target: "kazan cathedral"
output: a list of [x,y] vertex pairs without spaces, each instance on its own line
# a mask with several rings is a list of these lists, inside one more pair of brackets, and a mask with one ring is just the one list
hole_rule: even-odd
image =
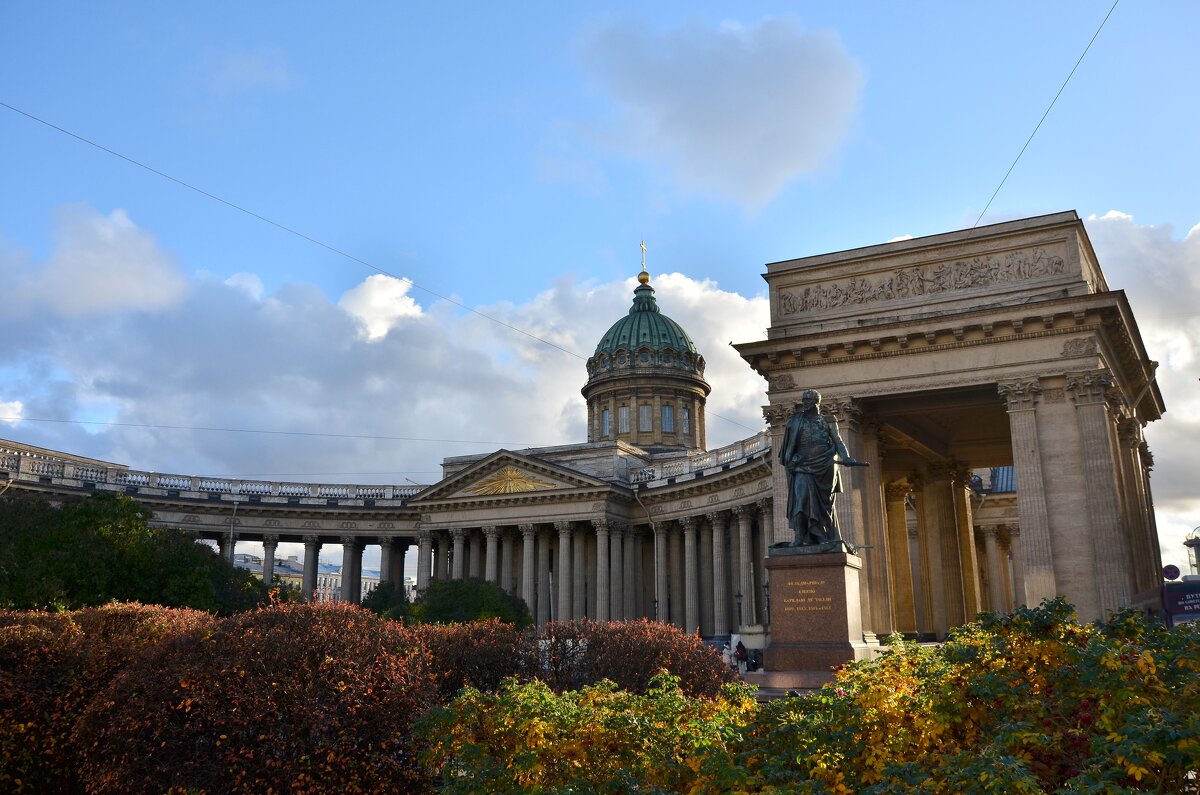
[[793,539],[786,514],[788,478],[772,454],[804,389],[816,388],[853,456],[871,465],[844,471],[835,509],[842,537],[862,564],[857,593],[848,596],[868,646],[890,632],[937,639],[981,610],[1006,610],[1063,593],[1087,620],[1137,601],[1162,580],[1149,477],[1153,460],[1141,430],[1166,410],[1124,291],[1108,287],[1078,214],[1067,212],[766,265],[772,320],[765,339],[735,345],[754,377],[765,378],[764,431],[718,450],[706,448],[704,357],[685,330],[663,312],[644,267],[630,307],[600,339],[586,366],[587,442],[446,458],[441,481],[424,487],[272,482],[158,473],[0,440],[0,486],[62,495],[100,490],[128,493],[152,509],[156,525],[187,529],[231,555],[236,539],[264,544],[263,577],[271,581],[279,542],[304,543],[303,593],[313,599],[322,544],[342,544],[342,598],[359,600],[364,547],[381,546],[381,581],[402,581],[406,558],[414,555],[418,591],[432,579],[469,577],[494,582],[526,601],[537,621],[652,618],[719,640],[738,634],[751,649],[769,644],[772,613],[784,621],[795,608],[768,586],[770,547]]

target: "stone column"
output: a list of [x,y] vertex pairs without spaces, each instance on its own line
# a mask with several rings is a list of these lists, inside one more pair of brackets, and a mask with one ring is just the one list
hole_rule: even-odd
[[713,513],[707,513],[704,521],[698,521],[698,554],[699,576],[698,594],[700,634],[706,638],[714,635],[713,568],[712,548],[713,544]]
[[970,486],[971,471],[968,465],[962,462],[955,462],[957,466],[952,473],[952,481],[959,552],[961,564],[961,584],[965,616],[965,620],[970,620],[983,609],[978,557],[976,549]]
[[539,531],[536,535],[537,562],[536,571],[537,595],[537,607],[536,618],[538,627],[542,627],[551,620],[550,560],[551,556],[551,539],[548,533]]
[[889,573],[892,584],[893,610],[895,630],[902,633],[916,633],[914,595],[908,543],[906,507],[905,501],[912,489],[907,481],[901,480],[888,483],[885,489],[887,530],[889,539]]
[[395,584],[397,588],[403,589],[405,581],[405,558],[407,553],[407,549],[411,546],[411,542],[406,539],[395,539],[392,550],[390,565],[391,570],[389,581]]
[[573,602],[572,617],[577,620],[586,618],[588,615],[586,607],[587,603],[587,546],[585,534],[577,529],[573,532],[572,540],[573,572],[572,582],[573,586]]
[[772,500],[768,498],[756,500],[755,506],[757,510],[759,544],[755,547],[754,562],[754,569],[756,580],[759,586],[759,595],[763,597],[758,604],[760,621],[764,626],[769,624],[770,618],[768,613],[769,603],[767,591],[769,583],[769,575],[765,564],[769,555],[772,515]]
[[484,578],[486,582],[498,583],[498,561],[499,533],[496,526],[486,526],[481,529],[485,537],[486,548],[485,553],[485,565]]
[[570,621],[573,615],[572,604],[573,590],[571,574],[571,540],[572,530],[571,523],[567,521],[559,521],[554,524],[558,534],[558,554],[555,575],[557,590],[557,621]]
[[946,461],[934,461],[927,468],[928,480],[925,485],[923,504],[929,537],[931,594],[933,606],[934,629],[940,640],[947,636],[949,628],[965,623],[962,588],[962,572],[957,533],[957,522],[951,480],[954,463]]
[[1076,417],[1083,449],[1082,464],[1089,532],[1092,537],[1093,577],[1097,590],[1101,616],[1129,604],[1132,589],[1126,556],[1120,553],[1127,548],[1128,529],[1123,525],[1116,491],[1117,483],[1110,433],[1110,422],[1107,401],[1114,391],[1112,377],[1105,371],[1069,374],[1065,386],[1075,401]]
[[919,492],[917,518],[918,563],[921,613],[918,618],[918,628],[921,633],[936,636],[947,624],[943,597],[941,547],[938,535],[938,510],[935,496],[932,491],[934,484],[929,483],[925,475],[920,473],[911,473],[908,478]]
[[777,404],[763,407],[763,415],[769,426],[772,462],[771,475],[773,503],[776,508],[773,512],[771,527],[771,543],[792,542],[794,535],[789,527],[787,514],[788,494],[787,474],[784,468],[779,462],[779,454],[784,436],[786,421],[793,407]]
[[1014,593],[1013,597],[1014,607],[1026,605],[1025,596],[1027,592],[1025,580],[1023,561],[1021,554],[1022,549],[1021,540],[1021,531],[1019,527],[1008,527],[1010,542],[1009,552],[1012,561]]
[[683,530],[684,544],[684,630],[689,634],[694,633],[699,625],[699,610],[698,597],[699,585],[696,574],[698,568],[697,551],[697,540],[696,521],[695,517],[685,517],[679,521]]
[[625,522],[610,522],[609,562],[610,560],[609,575],[610,600],[609,605],[609,620],[624,620],[624,581],[622,568],[624,559],[623,546]]
[[537,601],[536,596],[535,553],[536,532],[534,524],[522,524],[518,526],[522,536],[522,597],[530,611],[532,616],[536,616]]
[[1041,386],[1037,379],[999,384],[998,392],[1006,400],[1009,417],[1018,499],[1024,593],[1017,593],[1016,600],[1022,604],[1039,604],[1043,598],[1053,598],[1058,592],[1055,576],[1040,445],[1038,437],[1037,404]]
[[475,579],[480,579],[484,574],[482,565],[484,556],[483,547],[483,539],[482,534],[473,530],[467,530],[469,541],[469,550],[467,564],[470,578]]
[[1134,593],[1141,593],[1155,586],[1161,575],[1151,561],[1150,549],[1147,540],[1146,507],[1139,477],[1140,469],[1137,460],[1139,446],[1142,440],[1139,422],[1130,416],[1119,420],[1117,438],[1120,478],[1122,485],[1124,516],[1129,535],[1132,564],[1131,578]]
[[610,573],[608,566],[608,519],[593,519],[592,524],[596,532],[596,621],[608,621],[608,607],[612,598],[611,589],[608,585],[608,577]]
[[343,559],[341,567],[342,595],[342,601],[353,604],[361,602],[361,562],[363,550],[363,546],[359,539],[353,536],[342,536],[341,541],[343,548]]
[[682,527],[677,523],[672,529],[670,535],[670,562],[669,569],[670,587],[670,602],[671,606],[670,619],[673,624],[682,629],[685,625],[685,598],[683,582],[684,572],[684,555],[682,535]]
[[609,541],[609,524],[606,518],[592,519],[597,542],[596,583],[596,621],[605,621],[609,619],[610,594]]
[[303,540],[305,547],[302,581],[302,597],[307,601],[314,601],[314,595],[316,588],[320,547],[322,543],[317,535],[304,535]]
[[668,554],[668,530],[660,523],[652,525],[654,540],[654,577],[655,581],[654,590],[654,620],[666,623],[669,619],[669,594],[667,560]]
[[444,532],[439,531],[434,539],[435,546],[433,570],[432,575],[433,579],[447,579],[449,557],[448,540]]
[[416,587],[419,592],[423,592],[428,586],[431,578],[433,538],[431,530],[423,525],[419,530],[418,541],[417,579]]
[[989,525],[981,526],[984,536],[988,577],[988,593],[990,610],[998,612],[1006,612],[1003,582],[1007,577],[1006,567],[1003,563],[997,537],[998,527]]
[[752,523],[753,515],[751,506],[738,506],[733,509],[739,523],[739,533],[738,537],[739,551],[739,566],[740,570],[738,584],[739,590],[742,595],[742,609],[743,621],[753,622],[756,614],[756,588],[753,579],[752,542]]
[[267,587],[271,587],[273,583],[273,573],[275,558],[279,537],[277,534],[267,534],[263,536],[263,544],[264,550],[262,576],[263,582]]
[[640,556],[641,542],[641,533],[631,524],[625,531],[624,548],[624,559],[622,568],[623,582],[623,614],[626,620],[637,619],[640,615],[638,601],[640,579],[637,575],[637,561]]
[[725,545],[725,537],[728,524],[728,515],[722,512],[708,514],[712,527],[713,605],[714,621],[713,634],[718,637],[730,635],[729,627],[728,578],[726,566]]
[[465,547],[465,536],[466,532],[464,528],[454,528],[450,531],[453,540],[453,544],[451,554],[451,579],[462,580],[465,573],[464,569]]
[[501,548],[499,577],[498,582],[501,588],[507,593],[513,593],[514,587],[513,535],[511,531],[504,529],[500,529],[500,544]]
[[393,574],[392,567],[392,558],[395,539],[391,537],[382,537],[379,541],[381,554],[380,559],[380,585],[390,582]]

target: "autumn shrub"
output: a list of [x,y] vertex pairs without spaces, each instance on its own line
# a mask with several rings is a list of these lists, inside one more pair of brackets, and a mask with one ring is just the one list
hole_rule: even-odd
[[637,693],[646,693],[653,678],[664,670],[677,677],[684,692],[690,695],[715,696],[723,683],[736,680],[736,676],[721,662],[719,654],[696,635],[686,633],[672,625],[644,620],[604,622],[583,620],[546,624],[542,640],[543,679],[555,690],[574,689],[608,679],[622,689]]
[[1200,766],[1200,631],[1190,627],[1168,630],[1127,611],[1098,624],[1077,624],[1071,606],[1061,599],[1003,616],[989,615],[954,632],[940,648],[898,642],[880,659],[844,667],[832,685],[804,699],[784,699],[764,706],[742,753],[743,790],[766,791],[785,782],[810,782],[799,791],[866,792],[1196,792],[1196,781],[1187,777]]
[[519,596],[505,591],[495,583],[469,578],[456,579],[435,579],[430,581],[404,613],[405,620],[414,623],[460,623],[480,620],[497,619],[523,628],[532,626],[533,620],[526,603]]
[[90,705],[79,722],[75,738],[88,791],[98,793],[161,792],[410,792],[426,782],[416,766],[410,735],[413,720],[435,702],[434,684],[418,641],[401,625],[350,605],[285,604],[224,618],[210,633],[183,636],[162,645],[156,658],[135,661]]
[[0,791],[71,792],[80,790],[75,761],[78,750],[72,739],[73,726],[95,695],[105,689],[116,674],[138,659],[152,659],[158,645],[181,634],[198,633],[210,628],[216,619],[200,611],[134,604],[115,604],[63,613],[0,611]]
[[510,623],[494,619],[464,623],[422,625],[411,627],[411,632],[419,639],[426,651],[431,672],[435,680],[441,701],[450,700],[463,686],[471,686],[484,691],[495,691],[506,678],[513,677],[526,680],[539,673],[536,637],[530,630],[523,630]]
[[733,746],[755,709],[751,688],[730,684],[715,698],[692,698],[683,692],[676,677],[661,673],[642,694],[620,690],[610,681],[557,693],[540,680],[524,683],[509,679],[497,692],[487,693],[467,687],[447,706],[430,711],[417,725],[429,746],[422,759],[440,779],[442,793],[586,792],[591,793],[688,792],[703,781],[718,785],[733,768]]

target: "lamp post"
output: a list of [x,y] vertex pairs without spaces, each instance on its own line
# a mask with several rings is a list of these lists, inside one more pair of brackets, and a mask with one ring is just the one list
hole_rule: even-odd
[[743,623],[742,607],[743,599],[743,595],[740,591],[735,594],[735,601],[737,605],[739,620],[738,622],[739,626],[739,630]]
[[769,601],[769,583],[765,582],[762,584],[763,596],[763,625],[769,625],[770,621],[770,617],[769,612],[770,608]]

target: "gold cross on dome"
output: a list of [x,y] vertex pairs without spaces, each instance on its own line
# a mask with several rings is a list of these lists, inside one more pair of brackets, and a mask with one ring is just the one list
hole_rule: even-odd
[[645,243],[643,239],[640,244],[642,261],[641,262],[642,267],[642,271],[646,271],[646,252],[647,248]]

